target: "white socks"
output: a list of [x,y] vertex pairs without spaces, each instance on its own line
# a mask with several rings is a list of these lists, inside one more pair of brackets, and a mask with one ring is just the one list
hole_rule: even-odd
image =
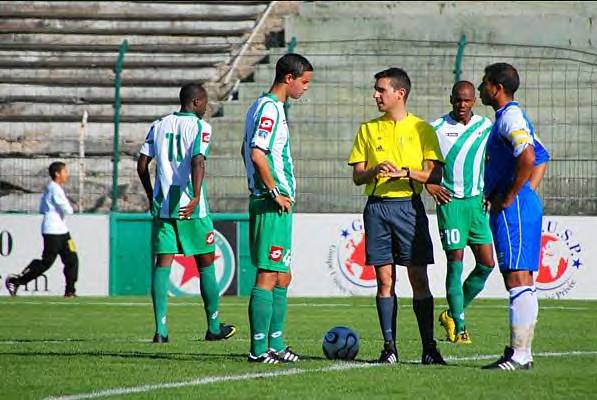
[[532,361],[531,346],[533,338],[535,325],[537,320],[538,310],[538,302],[536,294],[536,290],[534,286],[520,286],[509,290],[510,298],[510,312],[511,346],[514,350],[513,360],[521,364],[525,364]]

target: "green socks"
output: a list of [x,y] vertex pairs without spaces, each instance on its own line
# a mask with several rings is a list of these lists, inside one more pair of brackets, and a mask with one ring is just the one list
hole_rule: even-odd
[[465,281],[463,285],[463,308],[466,308],[475,297],[481,292],[484,287],[486,281],[494,268],[479,264],[477,264],[473,270],[469,275]]
[[273,298],[273,292],[255,286],[252,290],[249,305],[249,317],[251,336],[251,341],[250,350],[252,355],[259,356],[268,351],[268,335],[270,331],[270,322],[272,318]]
[[456,328],[456,333],[464,331],[464,316],[463,293],[463,289],[461,281],[461,278],[463,270],[463,263],[460,261],[449,261],[448,264],[446,279],[446,294],[449,307],[449,313],[454,320]]
[[219,305],[220,298],[219,293],[219,287],[216,278],[215,267],[213,264],[207,267],[200,268],[200,289],[206,315],[208,331],[216,335],[220,332]]
[[155,332],[164,337],[168,336],[167,322],[168,294],[169,278],[171,267],[160,266],[156,266],[153,271],[152,288],[152,292],[151,290],[154,311],[155,325]]
[[287,311],[287,288],[284,288],[276,286],[273,291],[273,304],[271,321],[269,331],[269,347],[278,352],[284,349],[285,345],[283,335],[284,328]]

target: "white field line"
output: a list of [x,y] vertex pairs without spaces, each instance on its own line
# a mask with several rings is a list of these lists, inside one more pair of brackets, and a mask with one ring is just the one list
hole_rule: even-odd
[[[326,367],[309,369],[295,368],[269,372],[214,376],[177,382],[144,385],[133,387],[123,387],[85,393],[70,395],[63,395],[46,397],[42,400],[78,400],[99,398],[122,395],[152,392],[160,390],[205,385],[215,383],[237,381],[241,381],[258,378],[275,378],[281,376],[286,376],[303,374],[308,373],[345,371],[349,370],[382,367],[388,365],[382,364],[352,363],[339,363]],[[588,356],[597,355],[597,351],[570,351],[568,352],[549,352],[535,353],[533,357],[555,357],[578,356]],[[495,354],[487,354],[464,357],[447,357],[446,361],[475,361],[498,358],[501,355]],[[409,360],[406,362],[417,362],[420,360]]]
[[[10,301],[0,301],[0,305],[75,305],[82,306],[86,305],[97,306],[137,307],[147,307],[153,304],[150,302],[104,302],[100,301],[92,302],[78,302],[69,300],[59,301],[22,301],[14,302]],[[373,301],[371,305],[356,305],[348,303],[289,303],[288,307],[340,307],[363,308],[374,308]],[[540,306],[540,310],[569,310],[582,311],[595,310],[590,307],[566,306]],[[474,309],[506,309],[508,304],[504,303],[504,305],[471,305],[470,307]],[[202,303],[170,303],[168,307],[196,307]],[[248,307],[248,300],[244,303],[222,303],[221,307]],[[447,305],[439,304],[434,307],[437,309],[445,309]]]

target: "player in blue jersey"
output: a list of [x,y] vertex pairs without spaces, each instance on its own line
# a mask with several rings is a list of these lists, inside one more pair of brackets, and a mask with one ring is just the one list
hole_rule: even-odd
[[535,190],[545,171],[545,164],[549,159],[549,155],[539,139],[530,120],[513,99],[519,85],[519,77],[515,67],[505,63],[498,63],[487,66],[479,91],[483,104],[489,105],[496,111],[494,124],[488,141],[484,193],[491,207],[490,223],[499,265],[510,297],[510,345],[506,347],[503,356],[495,362],[482,368],[512,371],[522,369],[531,369],[533,362],[531,348],[538,311],[538,305],[533,273],[538,271],[542,223],[542,204]]

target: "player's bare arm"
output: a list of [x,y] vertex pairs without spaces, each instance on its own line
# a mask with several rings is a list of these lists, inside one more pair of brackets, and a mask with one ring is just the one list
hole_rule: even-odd
[[[269,164],[264,151],[258,148],[251,148],[251,159],[260,178],[269,191],[275,189],[275,182],[269,167]],[[292,206],[292,202],[287,196],[279,195],[274,198],[274,201],[279,205],[281,212],[289,212]]]
[[367,162],[362,162],[353,164],[353,181],[357,186],[369,183],[381,176],[385,176],[387,173],[396,172],[399,170],[389,161],[385,161],[368,169],[367,168]]
[[153,192],[149,171],[149,165],[152,159],[152,158],[146,155],[141,154],[137,162],[137,172],[142,184],[149,202],[149,210],[152,206]]
[[545,174],[547,167],[547,163],[543,163],[541,164],[533,167],[533,168],[530,179],[529,180],[530,186],[532,190],[536,190],[543,178]]
[[202,182],[205,174],[205,157],[200,154],[192,158],[191,165],[191,177],[193,184],[194,192],[194,196],[186,206],[180,207],[179,212],[179,217],[184,219],[189,218],[193,213],[200,200]]
[[535,157],[533,146],[527,146],[523,152],[516,158],[515,173],[514,181],[513,183],[503,198],[499,196],[495,196],[490,199],[493,212],[497,213],[503,209],[509,207],[514,201],[517,195],[523,186],[530,178],[533,172]]

